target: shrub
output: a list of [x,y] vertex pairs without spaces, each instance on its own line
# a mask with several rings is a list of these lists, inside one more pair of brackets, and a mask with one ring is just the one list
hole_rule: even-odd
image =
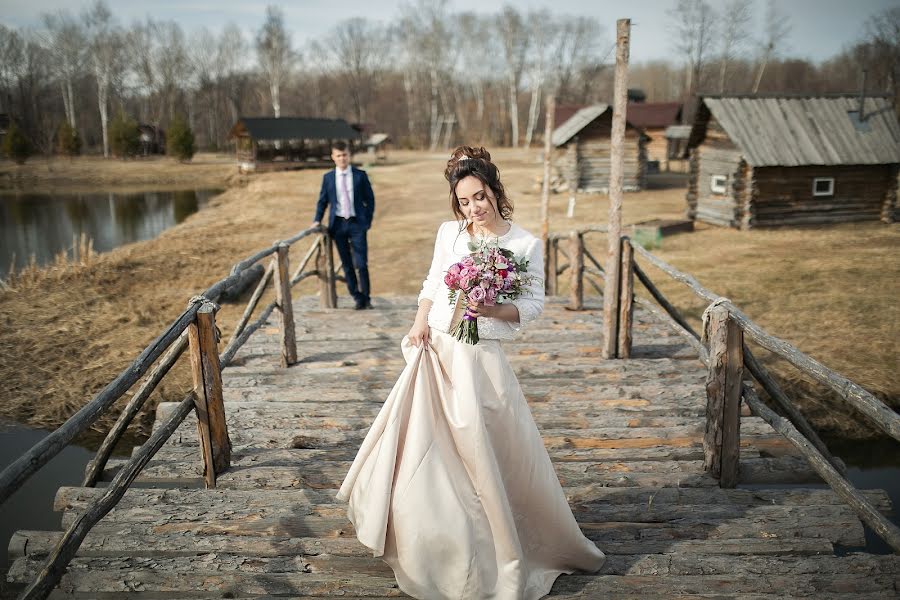
[[32,146],[30,140],[14,122],[10,124],[3,141],[3,152],[10,158],[20,165],[25,163],[32,153]]
[[113,154],[123,159],[129,157],[137,155],[140,150],[140,133],[138,127],[137,122],[120,112],[110,123],[108,131],[110,148]]
[[63,121],[60,125],[57,132],[57,147],[60,154],[71,157],[80,154],[82,142],[75,129],[70,125],[68,121]]
[[170,125],[167,135],[167,154],[176,158],[181,161],[190,161],[195,153],[196,149],[195,139],[192,131],[182,118],[176,117]]

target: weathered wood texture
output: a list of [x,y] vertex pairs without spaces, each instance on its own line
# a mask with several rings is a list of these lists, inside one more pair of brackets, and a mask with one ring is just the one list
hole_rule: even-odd
[[[610,556],[601,573],[560,577],[553,589],[553,598],[627,597],[656,600],[682,594],[692,597],[741,598],[807,597],[828,598],[876,597],[895,594],[900,568],[897,557],[857,553],[835,557],[834,545],[858,548],[865,543],[863,526],[853,510],[831,489],[723,489],[703,468],[706,372],[686,338],[638,306],[634,310],[632,359],[625,361],[601,360],[601,317],[595,297],[579,312],[566,311],[566,299],[550,298],[544,316],[503,346],[516,372],[575,515],[586,535]],[[397,345],[415,313],[415,298],[381,298],[375,311],[320,310],[317,297],[295,298],[299,361],[288,370],[279,366],[280,334],[275,315],[247,341],[223,375],[226,418],[233,445],[231,467],[219,475],[216,489],[194,489],[202,480],[194,416],[190,414],[143,470],[138,482],[84,539],[54,598],[393,597],[401,595],[387,567],[357,542],[343,506],[333,498],[367,428],[405,364]],[[744,414],[741,425],[739,480],[761,485],[810,480],[816,473],[795,453],[794,446],[761,419]],[[11,582],[30,581],[59,540],[60,532],[19,531],[10,542]],[[55,504],[63,528],[77,522],[106,490],[69,486],[58,491]],[[892,510],[884,491],[864,491],[860,495],[881,514]],[[163,403],[157,413],[157,427],[171,415],[176,405]],[[105,474],[112,476],[125,466],[112,460]]]
[[709,365],[706,385],[707,397],[706,424],[704,438],[704,448],[706,455],[704,465],[724,488],[734,487],[738,480],[739,463],[740,413],[741,384],[743,376],[743,340],[740,328],[729,318],[728,309],[721,307],[716,307],[708,312],[707,335],[709,346]]
[[284,244],[280,244],[277,251],[274,278],[275,276],[276,303],[281,315],[281,328],[282,338],[281,359],[283,367],[288,367],[297,361],[297,349],[290,281],[288,277],[289,269],[289,247]]

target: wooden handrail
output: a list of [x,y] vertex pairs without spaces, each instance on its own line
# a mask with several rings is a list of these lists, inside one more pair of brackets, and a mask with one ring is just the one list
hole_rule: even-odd
[[27,600],[45,599],[58,583],[65,571],[66,567],[75,555],[90,529],[117,504],[129,486],[140,472],[194,408],[194,396],[192,391],[182,401],[142,447],[117,474],[103,495],[84,513],[72,523],[58,543],[35,579],[20,598]]
[[122,372],[89,402],[73,415],[62,425],[37,443],[0,473],[0,504],[4,503],[15,490],[35,472],[61,451],[71,440],[91,426],[98,416],[117,400],[148,371],[151,366],[182,333],[194,319],[200,305],[200,301],[194,302],[155,340]]

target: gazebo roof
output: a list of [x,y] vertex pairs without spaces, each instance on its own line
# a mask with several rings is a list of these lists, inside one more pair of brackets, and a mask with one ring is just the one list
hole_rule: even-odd
[[257,141],[262,140],[319,139],[349,139],[358,140],[361,136],[359,132],[342,119],[333,119],[298,117],[240,117],[230,131],[230,137],[249,137]]

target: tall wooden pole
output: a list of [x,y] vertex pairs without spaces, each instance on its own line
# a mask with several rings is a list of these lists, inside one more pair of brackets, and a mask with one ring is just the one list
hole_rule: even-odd
[[614,84],[614,98],[611,139],[611,158],[609,192],[608,245],[604,291],[604,329],[603,358],[615,358],[617,353],[618,309],[621,260],[621,217],[624,173],[624,145],[626,121],[627,81],[627,68],[629,57],[630,35],[630,19],[619,19],[617,23],[616,62]]
[[552,133],[554,128],[555,96],[551,94],[547,99],[545,119],[543,175],[541,206],[541,234],[545,258],[544,263],[545,271],[544,275],[545,291],[548,294],[556,292],[555,287],[551,290],[551,281],[555,275],[555,271],[551,273],[550,268],[556,269],[555,261],[550,260],[552,250],[549,240],[549,208],[550,180],[552,169]]

